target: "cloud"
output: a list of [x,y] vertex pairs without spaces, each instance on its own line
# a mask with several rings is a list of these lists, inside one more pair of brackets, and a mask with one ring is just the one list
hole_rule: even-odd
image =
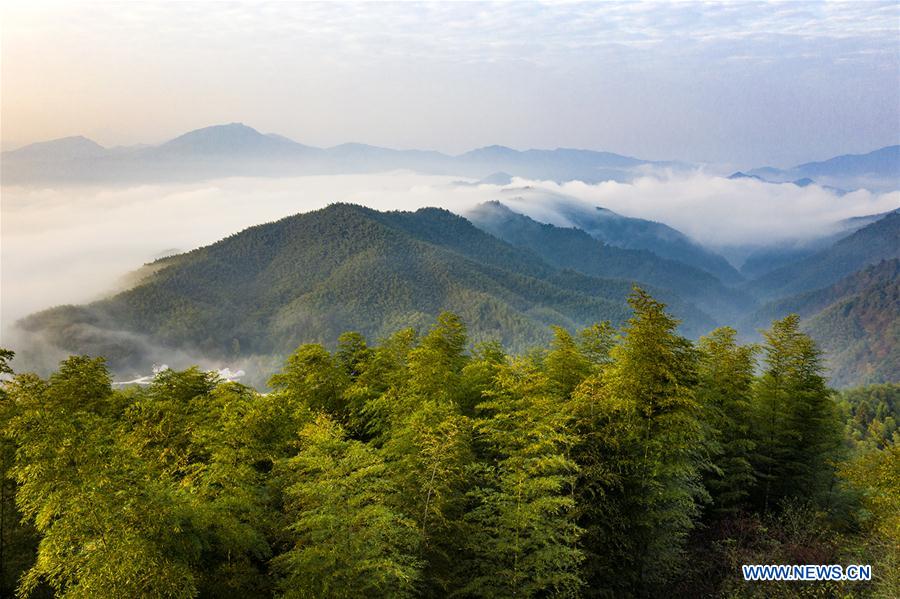
[[298,37],[310,46],[325,45],[344,54],[368,57],[374,47],[389,53],[447,57],[466,62],[479,60],[487,50],[490,59],[515,59],[522,50],[532,55],[556,54],[608,46],[629,46],[640,48],[663,43],[702,45],[723,41],[766,39],[775,36],[809,42],[824,39],[859,39],[887,50],[895,43],[895,21],[900,11],[895,2],[856,2],[735,3],[702,5],[653,2],[621,3],[515,4],[485,2],[465,4],[345,3],[222,3],[213,9],[201,2],[146,2],[126,10],[97,13],[58,3],[52,11],[22,7],[7,11],[14,23],[89,34],[99,29],[110,34],[119,31],[149,35],[198,37],[205,41],[240,39],[265,46],[274,37]]
[[517,179],[507,186],[454,184],[455,177],[426,176],[400,172],[374,175],[317,176],[278,179],[235,178],[188,184],[106,188],[73,187],[46,189],[3,187],[1,286],[0,291],[0,324],[7,335],[12,322],[34,311],[65,303],[85,303],[120,288],[123,276],[173,248],[183,251],[209,244],[245,228],[337,202],[352,202],[380,209],[412,210],[424,206],[440,206],[460,213],[480,202],[499,199],[510,202],[539,221],[568,225],[553,211],[554,202],[571,201],[606,207],[627,216],[642,217],[664,222],[714,248],[739,244],[763,245],[808,238],[829,233],[835,221],[853,216],[876,213],[899,207],[900,192],[878,195],[861,190],[841,197],[816,186],[773,185],[751,180],[730,180],[701,173],[643,177],[628,185],[611,182],[591,185],[580,182],[558,183]]
[[242,120],[319,147],[355,141],[394,147],[435,148],[452,152],[495,143],[518,147],[587,147],[650,158],[740,162],[742,168],[771,163],[782,166],[896,143],[897,70],[900,57],[895,33],[900,7],[896,2],[818,3],[359,3],[141,2],[111,10],[87,9],[82,3],[3,3],[3,145],[7,147],[69,135],[85,135],[107,145],[157,142],[203,125]]
[[2,217],[2,284],[0,288],[0,320],[4,329],[30,312],[65,303],[84,303],[116,287],[121,277],[173,247],[183,251],[211,243],[247,227],[346,200],[382,208],[413,208],[440,200],[441,193],[432,191],[449,183],[452,179],[395,173],[371,176],[317,176],[282,179],[235,178],[190,184],[146,185],[131,187],[80,187],[36,188],[4,186]]
[[[833,232],[837,222],[850,217],[883,212],[900,207],[900,192],[876,194],[862,189],[842,196],[816,185],[801,187],[791,184],[771,184],[752,179],[731,179],[694,172],[680,175],[642,177],[630,183],[607,182],[593,185],[575,181],[559,184],[548,182],[531,183],[536,189],[574,197],[590,205],[603,206],[626,216],[655,220],[670,225],[706,245],[715,248],[743,245],[761,246],[791,242],[801,242]],[[540,197],[534,197],[534,203],[540,203]]]

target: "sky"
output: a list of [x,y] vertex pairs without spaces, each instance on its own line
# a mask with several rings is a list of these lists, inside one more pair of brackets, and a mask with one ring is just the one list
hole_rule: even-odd
[[785,166],[845,153],[857,153],[900,142],[900,2],[804,3],[434,3],[329,3],[127,2],[117,3],[13,1],[3,2],[0,17],[0,136],[4,149],[63,136],[84,135],[106,146],[158,143],[189,130],[220,123],[240,122],[312,145],[329,146],[352,141],[399,148],[435,149],[453,153],[496,143],[520,149],[574,147],[611,151],[648,159],[672,159],[746,166]]

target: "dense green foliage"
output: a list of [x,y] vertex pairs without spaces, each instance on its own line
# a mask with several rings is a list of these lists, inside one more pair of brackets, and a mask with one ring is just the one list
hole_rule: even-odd
[[[893,381],[900,375],[900,303],[897,280],[900,215],[895,212],[865,226],[821,252],[735,289],[734,269],[662,225],[562,203],[553,208],[581,229],[540,224],[497,203],[485,203],[468,214],[474,223],[441,209],[427,208],[412,212],[382,212],[343,203],[244,230],[209,246],[148,264],[128,278],[126,291],[84,306],[60,306],[21,320],[19,359],[46,376],[63,356],[74,353],[108,356],[111,371],[127,379],[160,361],[183,367],[200,362],[228,363],[254,373],[272,372],[300,343],[317,343],[332,351],[341,332],[353,329],[368,338],[382,338],[403,327],[424,328],[445,310],[459,315],[467,324],[472,342],[498,340],[514,353],[550,341],[553,325],[575,330],[605,319],[619,327],[628,315],[626,299],[632,281],[649,290],[680,319],[679,332],[693,339],[723,323],[736,323],[741,341],[757,340],[755,331],[790,313],[799,313],[805,330],[825,349],[828,381],[837,387]],[[260,387],[266,381],[252,374],[249,383]],[[643,236],[661,242],[644,248]],[[689,260],[678,248],[684,249],[699,262]]]
[[638,289],[630,301],[636,313],[624,328],[622,341],[610,350],[610,363],[587,379],[575,390],[574,399],[587,420],[580,425],[590,438],[583,448],[600,479],[587,479],[586,485],[610,502],[613,514],[585,519],[584,526],[594,529],[590,544],[594,559],[588,572],[593,592],[613,582],[616,594],[644,594],[664,583],[681,562],[683,545],[707,496],[701,484],[700,469],[706,461],[701,442],[701,411],[695,395],[697,355],[689,342],[675,333],[675,321],[664,312],[662,305]]
[[[353,329],[370,338],[380,338],[406,326],[423,328],[443,311],[453,311],[466,321],[473,341],[497,339],[516,352],[549,340],[548,326],[581,327],[602,319],[620,324],[627,316],[628,281],[599,278],[553,267],[528,251],[509,245],[445,210],[423,209],[413,212],[382,212],[346,204],[334,204],[328,208],[253,227],[204,248],[158,261],[139,284],[109,299],[81,307],[63,306],[28,317],[21,325],[69,353],[86,353],[108,356],[115,372],[152,363],[153,345],[221,359],[260,355],[286,356],[300,343],[318,343],[331,347],[341,332]],[[711,319],[670,292],[665,298],[674,303],[690,334],[712,327]]]
[[840,443],[837,410],[825,386],[819,351],[812,340],[799,330],[799,318],[794,314],[776,323],[765,334],[765,370],[755,385],[756,409],[752,419],[758,443],[752,457],[760,482],[756,501],[768,512],[770,506],[791,498],[818,498],[832,487],[831,477],[826,464],[835,456]]
[[838,404],[844,415],[844,419],[847,424],[846,436],[855,446],[876,447],[884,447],[896,442],[900,432],[900,383],[887,383],[842,391],[838,396]]
[[736,330],[727,327],[716,330],[699,341],[700,358],[698,368],[697,399],[703,407],[703,425],[710,463],[705,472],[704,482],[711,496],[711,504],[715,513],[735,513],[746,507],[749,493],[757,480],[751,461],[756,444],[751,433],[754,412],[753,391],[756,347],[736,344]]
[[[604,322],[575,333],[556,327],[548,344],[513,357],[498,342],[471,343],[462,319],[444,312],[425,334],[402,328],[372,347],[358,332],[341,335],[332,352],[317,343],[299,346],[272,380],[266,395],[196,369],[161,371],[149,386],[113,389],[103,358],[69,357],[47,380],[26,372],[3,384],[0,399],[4,452],[3,510],[17,510],[23,520],[0,518],[0,564],[5,593],[17,584],[21,596],[100,597],[538,597],[555,596],[654,597],[676,589],[693,596],[897,596],[898,456],[896,442],[896,385],[834,395],[825,385],[819,353],[794,316],[773,323],[761,347],[739,345],[733,329],[717,329],[696,344],[677,333],[677,323],[657,300],[636,288],[629,299],[632,315],[619,330]],[[749,584],[740,579],[739,563],[873,563],[873,583]],[[9,375],[11,352],[0,353],[0,370]],[[848,435],[841,437],[841,414],[848,418]]]
[[788,297],[764,306],[748,319],[748,326],[761,326],[781,314],[796,313],[804,319],[804,328],[820,345],[826,353],[831,383],[838,386],[896,381],[900,376],[900,259],[893,258],[871,265],[827,287]]
[[[28,569],[32,560],[33,549],[37,542],[37,537],[33,527],[22,519],[22,515],[15,502],[16,486],[10,471],[15,461],[16,445],[5,435],[0,441],[0,498],[0,596],[12,596],[18,584],[18,575]],[[13,374],[11,363],[15,354],[10,350],[0,348],[0,402],[5,407],[9,402],[5,386],[2,381]],[[0,412],[0,424],[5,430],[8,425],[12,412],[3,408]]]

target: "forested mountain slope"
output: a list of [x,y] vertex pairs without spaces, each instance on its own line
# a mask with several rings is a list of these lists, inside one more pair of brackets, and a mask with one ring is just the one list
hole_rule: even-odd
[[514,211],[529,214],[529,207],[535,207],[541,212],[550,211],[573,227],[577,227],[606,244],[627,249],[650,251],[662,258],[679,261],[714,275],[725,283],[738,283],[744,278],[726,259],[702,246],[680,231],[665,224],[645,219],[626,216],[598,206],[591,206],[573,197],[541,189],[527,188],[509,188],[503,190],[505,204]]
[[527,216],[518,213],[498,201],[484,203],[465,213],[466,217],[479,227],[513,245],[532,250],[548,263],[561,268],[569,268],[585,274],[607,278],[622,278],[672,290],[724,321],[734,320],[738,314],[751,307],[746,295],[727,288],[713,274],[678,261],[662,258],[647,249],[627,249],[607,244],[579,229],[561,227],[540,223]]
[[830,247],[840,240],[849,236],[860,229],[882,219],[896,210],[887,212],[867,215],[844,219],[834,224],[835,230],[829,234],[809,240],[798,241],[791,243],[763,247],[755,250],[746,257],[740,267],[740,273],[749,279],[757,279],[775,270],[804,259]]
[[838,241],[830,247],[804,259],[782,267],[746,284],[746,290],[761,297],[770,299],[817,289],[828,286],[868,265],[894,258],[900,258],[900,213],[892,212],[883,218]]
[[[438,209],[381,213],[354,205],[336,204],[324,209],[253,227],[206,247],[156,262],[154,272],[133,288],[108,299],[85,306],[64,306],[33,315],[20,324],[25,330],[40,334],[65,351],[106,355],[115,366],[141,360],[145,340],[170,348],[188,348],[210,355],[227,356],[284,354],[303,342],[330,342],[345,330],[357,330],[373,339],[405,326],[421,326],[443,310],[454,310],[471,323],[472,340],[495,339],[520,350],[547,338],[551,324],[573,327],[604,320],[620,323],[626,315],[625,299],[631,287],[630,281],[596,278],[550,266],[534,254],[500,241],[453,213]],[[676,294],[658,290],[685,321],[684,332],[696,336],[715,324],[700,311],[680,300]]]
[[775,319],[794,312],[803,318],[803,326],[825,351],[832,384],[839,387],[858,384],[900,381],[900,259],[891,259],[867,267],[827,287],[791,296],[765,305],[744,322],[744,329],[762,328]]
[[765,304],[748,319],[748,324],[761,328],[766,326],[772,320],[794,312],[803,318],[811,317],[833,303],[864,292],[873,286],[900,276],[900,259],[883,260],[852,274],[829,286],[779,299]]
[[826,354],[826,363],[830,369],[830,379],[832,384],[839,387],[862,384],[893,382],[900,381],[900,275],[900,261],[895,259],[869,268],[853,277],[861,284],[861,288],[833,303],[804,323],[804,327],[814,339],[818,341]]

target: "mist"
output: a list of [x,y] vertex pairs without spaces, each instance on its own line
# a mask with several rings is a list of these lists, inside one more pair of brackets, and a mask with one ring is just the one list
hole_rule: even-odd
[[260,178],[232,178],[193,184],[145,185],[130,187],[89,187],[79,186],[47,188],[3,186],[1,287],[0,294],[0,320],[5,337],[14,321],[32,312],[65,303],[81,303],[97,299],[122,287],[125,275],[159,256],[188,250],[208,244],[253,225],[320,208],[335,202],[354,202],[380,209],[413,209],[438,202],[442,194],[449,200],[454,194],[428,193],[448,186],[452,178],[393,173],[381,175],[314,176],[282,179]]
[[588,206],[603,206],[627,216],[646,218],[669,224],[713,249],[742,245],[762,246],[827,236],[841,219],[893,210],[900,205],[900,192],[877,194],[862,190],[843,195],[817,186],[776,185],[753,180],[733,180],[701,173],[648,175],[629,183],[560,183],[514,179],[507,185],[477,185],[457,177],[419,175],[404,171],[370,175],[311,176],[288,178],[231,178],[188,184],[145,185],[130,187],[3,187],[0,341],[12,346],[12,325],[27,314],[57,305],[89,302],[124,288],[126,274],[161,256],[206,245],[248,227],[337,202],[351,202],[382,210],[409,210],[432,205],[461,213],[481,202],[497,199],[539,221],[569,226],[553,207],[566,202],[580,202]]
[[[573,181],[562,183],[515,180],[506,191],[514,196],[506,203],[538,220],[562,226],[571,226],[552,211],[552,206],[564,197],[577,199],[591,206],[602,206],[626,216],[658,221],[673,227],[711,249],[720,250],[735,246],[763,246],[805,242],[835,232],[840,221],[852,217],[889,211],[900,207],[900,192],[874,193],[864,189],[845,194],[815,185],[801,187],[791,183],[775,184],[749,178],[731,179],[697,171],[685,174],[658,174],[639,178],[629,183],[611,181],[595,184]],[[517,187],[531,187],[522,191],[512,191]]]

